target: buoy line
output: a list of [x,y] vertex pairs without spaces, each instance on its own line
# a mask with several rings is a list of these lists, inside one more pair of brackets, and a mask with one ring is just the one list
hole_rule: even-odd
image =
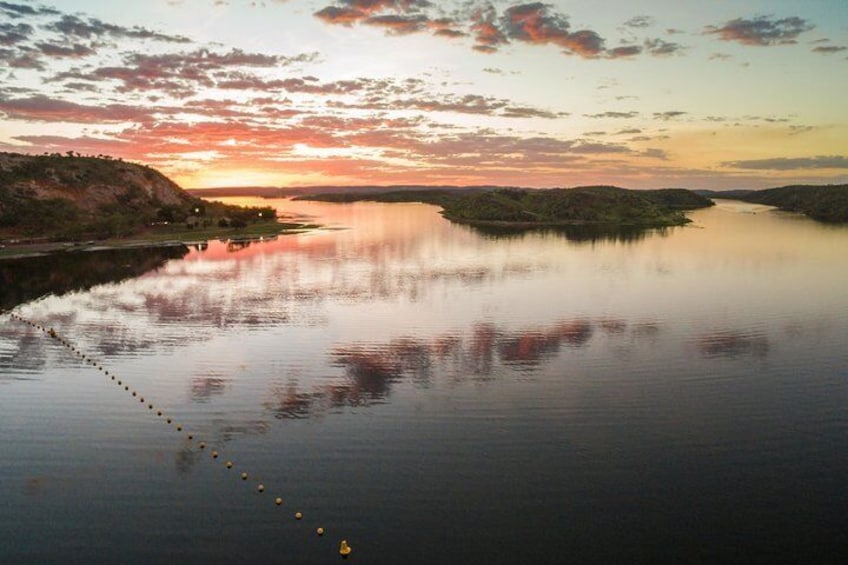
[[[48,328],[14,313],[0,309],[0,315],[7,314],[12,319],[40,331],[63,346],[71,353],[84,362],[101,372],[108,377],[126,392],[131,390],[129,383],[119,378],[98,362],[75,347],[52,328]],[[164,417],[167,425],[175,425],[177,432],[184,432],[184,427],[176,422],[172,416],[167,416],[163,410],[156,408],[156,417]],[[353,551],[346,539],[342,539],[339,544],[338,552],[343,559],[347,559]],[[206,442],[199,439],[195,440],[195,434],[187,432],[186,439],[195,443],[199,450],[203,451],[206,447]],[[131,396],[138,399],[141,406],[145,405],[145,397],[138,391],[132,389]],[[264,483],[257,483],[255,491],[260,494],[266,492]],[[273,499],[274,506],[283,506],[283,497],[278,496]],[[316,537],[324,537],[325,529],[319,526],[315,530]],[[247,471],[242,471],[238,477],[243,481],[247,481],[250,475]],[[211,460],[217,460],[221,454],[216,450],[211,450]],[[304,515],[300,510],[294,513],[295,521],[301,521]],[[152,412],[156,406],[148,400],[146,405],[148,410]],[[226,469],[233,469],[234,463],[228,459],[225,464]]]

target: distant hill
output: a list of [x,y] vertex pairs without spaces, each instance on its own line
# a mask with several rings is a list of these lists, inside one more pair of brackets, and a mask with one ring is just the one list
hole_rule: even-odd
[[363,192],[303,195],[297,199],[342,202],[369,200],[384,202],[414,201],[436,204],[442,207],[444,216],[453,221],[478,225],[543,226],[592,224],[651,227],[678,225],[688,222],[680,210],[711,206],[713,201],[684,189],[667,189],[647,191],[630,190],[607,186],[565,189],[528,189],[483,187],[421,188],[384,192]]
[[741,199],[755,191],[751,189],[736,189],[723,191],[698,189],[699,190],[692,190],[697,194],[708,198],[729,199]]
[[848,223],[848,185],[791,185],[777,188],[753,191],[739,198],[744,201],[774,206],[786,211],[799,212],[819,221],[831,223]]
[[[102,156],[83,156],[70,152],[66,154],[27,155],[12,153],[0,153],[0,237],[75,240],[85,238],[100,239],[135,234],[151,225],[184,222],[194,225],[217,223],[223,221],[234,226],[256,218],[259,208],[251,209],[207,202],[190,194],[155,169]],[[275,210],[262,208],[264,218],[276,217]]]
[[[205,198],[212,197],[237,197],[252,196],[268,198],[304,197],[304,199],[332,201],[354,201],[357,195],[369,196],[390,193],[421,193],[433,191],[471,191],[494,190],[498,188],[512,188],[490,185],[459,186],[447,185],[356,185],[347,186],[326,185],[312,185],[292,187],[231,187],[209,188],[194,188],[186,190],[192,195]],[[335,200],[332,195],[337,195]]]

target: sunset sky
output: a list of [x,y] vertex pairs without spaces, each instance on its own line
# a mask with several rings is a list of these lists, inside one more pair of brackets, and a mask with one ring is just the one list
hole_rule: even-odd
[[542,187],[611,184],[627,187],[758,188],[796,183],[848,183],[848,0],[576,0],[555,2],[383,0],[189,0],[0,2],[0,151],[105,154],[155,166],[184,187],[394,184],[511,185]]

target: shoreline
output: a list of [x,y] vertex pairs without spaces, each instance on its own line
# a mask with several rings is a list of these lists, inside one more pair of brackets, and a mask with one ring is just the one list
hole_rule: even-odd
[[102,240],[32,242],[32,237],[29,243],[12,243],[0,241],[0,261],[48,256],[53,254],[82,251],[91,252],[124,248],[164,247],[202,245],[210,240],[227,241],[250,241],[275,238],[280,235],[291,235],[307,232],[321,227],[316,224],[281,222],[272,224],[268,223],[251,225],[246,228],[220,228],[175,230],[163,233],[138,234],[124,238],[113,238]]

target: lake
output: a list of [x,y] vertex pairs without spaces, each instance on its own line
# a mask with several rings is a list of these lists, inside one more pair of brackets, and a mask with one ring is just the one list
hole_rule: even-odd
[[733,200],[690,213],[691,225],[659,231],[623,234],[544,231],[522,233],[482,232],[445,221],[434,206],[414,204],[328,204],[282,200],[226,199],[237,204],[273,204],[281,213],[322,223],[320,230],[258,242],[217,242],[187,247],[70,253],[52,257],[0,262],[2,306],[43,330],[3,313],[0,323],[0,563],[337,563],[343,538],[353,550],[349,562],[370,564],[766,562],[842,563],[845,557],[848,464],[848,229]]

